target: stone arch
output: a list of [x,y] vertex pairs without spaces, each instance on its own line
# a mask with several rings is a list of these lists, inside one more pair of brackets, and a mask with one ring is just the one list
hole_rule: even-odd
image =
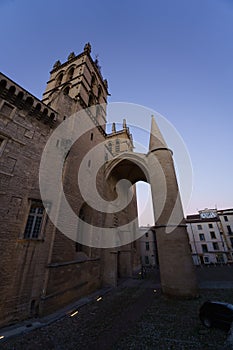
[[114,158],[109,164],[106,169],[106,179],[109,181],[110,177],[115,179],[116,182],[122,179],[127,179],[133,184],[139,181],[150,182],[149,177],[148,169],[146,164],[143,160],[141,156],[137,156],[137,153],[126,152],[119,156]]
[[71,80],[73,77],[75,69],[75,66],[72,66],[68,68],[67,73],[67,81]]
[[64,72],[62,71],[63,72],[58,72],[60,73],[56,76],[55,81],[56,79],[56,87],[57,87],[62,84],[62,83]]
[[69,85],[66,85],[63,90],[64,95],[69,95],[70,87]]
[[97,83],[97,79],[95,74],[93,73],[92,72],[91,81],[91,87],[95,86]]
[[187,231],[174,168],[172,154],[165,144],[161,145],[161,141],[157,139],[155,142],[150,141],[150,151],[146,154],[127,152],[123,153],[109,161],[106,168],[106,178],[108,182],[113,189],[119,181],[125,179],[131,182],[132,185],[139,181],[148,182],[151,186],[152,198],[155,221],[155,228],[158,251],[159,265],[161,281],[161,286],[163,293],[171,296],[188,297],[196,297],[198,294],[196,275],[189,247]]

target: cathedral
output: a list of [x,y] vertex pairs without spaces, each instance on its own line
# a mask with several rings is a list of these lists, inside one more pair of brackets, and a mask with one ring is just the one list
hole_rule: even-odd
[[[65,63],[57,61],[54,65],[41,101],[3,74],[0,74],[0,161],[1,228],[0,243],[1,254],[0,326],[17,322],[24,319],[48,314],[106,285],[116,286],[119,278],[131,276],[140,266],[137,242],[130,243],[123,246],[103,249],[82,244],[79,240],[67,238],[50,219],[43,204],[39,187],[39,169],[42,153],[47,141],[55,129],[72,115],[90,107],[87,117],[92,126],[72,147],[66,157],[63,173],[63,185],[65,194],[73,210],[80,219],[94,226],[116,227],[127,218],[137,217],[136,196],[135,192],[130,205],[122,212],[107,215],[97,210],[92,210],[84,200],[76,183],[76,176],[83,157],[94,147],[100,143],[105,143],[105,151],[98,154],[103,164],[108,155],[113,156],[122,152],[133,149],[133,141],[125,120],[123,120],[122,130],[117,130],[113,123],[111,134],[106,132],[106,107],[108,92],[107,80],[103,79],[97,60],[91,58],[91,45],[87,42],[82,53],[78,55],[71,53]],[[106,183],[101,169],[97,177],[98,191],[106,196]],[[64,147],[69,140],[57,139],[57,147]],[[92,172],[90,159],[85,171]],[[78,227],[76,231],[82,231],[82,227]],[[132,229],[137,230],[136,226]]]
[[[145,181],[151,185],[162,292],[168,295],[178,297],[197,297],[197,284],[179,192],[172,155],[154,119],[152,117],[149,150],[144,154],[134,152],[133,138],[124,118],[120,131],[113,122],[111,133],[106,132],[107,112],[108,83],[102,76],[98,61],[91,58],[91,46],[88,42],[79,56],[71,53],[63,64],[58,60],[53,67],[42,100],[35,97],[4,74],[0,73],[0,194],[1,198],[0,235],[1,262],[0,315],[0,327],[24,320],[49,314],[105,286],[117,286],[119,279],[129,277],[140,268],[137,214],[136,190],[135,185],[138,181]],[[98,200],[92,201],[95,188]],[[91,156],[92,150],[96,150],[95,154]]]

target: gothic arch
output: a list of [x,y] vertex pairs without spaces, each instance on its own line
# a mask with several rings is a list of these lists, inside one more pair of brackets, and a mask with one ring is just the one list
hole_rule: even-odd
[[139,181],[148,182],[151,186],[152,199],[154,212],[156,237],[157,242],[161,281],[161,286],[163,293],[171,296],[188,297],[197,297],[198,291],[196,275],[190,251],[188,238],[184,216],[171,151],[167,146],[159,129],[153,117],[152,119],[151,132],[149,151],[147,154],[128,152],[123,153],[113,158],[106,166],[106,178],[112,189],[116,188],[117,182],[124,179],[130,181],[132,185]]
[[138,157],[137,153],[125,152],[120,156],[116,157],[111,161],[109,163],[106,169],[106,179],[108,180],[111,178],[115,180],[116,182],[122,179],[127,179],[133,184],[139,181],[149,182],[149,175],[147,166],[140,154]]

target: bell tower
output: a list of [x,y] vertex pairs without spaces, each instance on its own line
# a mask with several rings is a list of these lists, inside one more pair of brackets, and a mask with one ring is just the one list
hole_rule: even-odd
[[87,42],[82,53],[76,56],[74,52],[70,53],[66,62],[62,63],[58,60],[56,61],[50,74],[50,78],[43,96],[43,102],[59,112],[59,121],[61,121],[72,114],[81,109],[84,109],[94,105],[104,105],[98,107],[96,111],[96,119],[99,124],[104,125],[106,122],[106,110],[104,106],[107,102],[108,90],[108,84],[106,79],[103,79],[97,58],[94,62],[91,56],[91,44]]

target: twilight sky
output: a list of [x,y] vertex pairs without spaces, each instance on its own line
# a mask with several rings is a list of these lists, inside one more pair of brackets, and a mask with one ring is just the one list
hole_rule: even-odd
[[[184,208],[186,215],[208,207],[229,208],[233,206],[233,188],[232,184],[233,164],[232,154],[233,145],[233,0],[148,0],[142,1],[134,0],[116,1],[42,0],[38,1],[28,0],[0,0],[0,40],[1,44],[0,67],[1,71],[36,96],[41,98],[54,62],[59,58],[63,63],[70,52],[80,53],[88,40],[92,46],[92,57],[98,56],[103,76],[108,79],[110,93],[109,102],[128,102],[142,105],[163,115],[177,130],[183,139],[190,155],[193,169],[193,191],[189,206]],[[141,224],[152,223],[150,216],[145,215]],[[150,122],[150,115],[144,124],[147,129]]]

